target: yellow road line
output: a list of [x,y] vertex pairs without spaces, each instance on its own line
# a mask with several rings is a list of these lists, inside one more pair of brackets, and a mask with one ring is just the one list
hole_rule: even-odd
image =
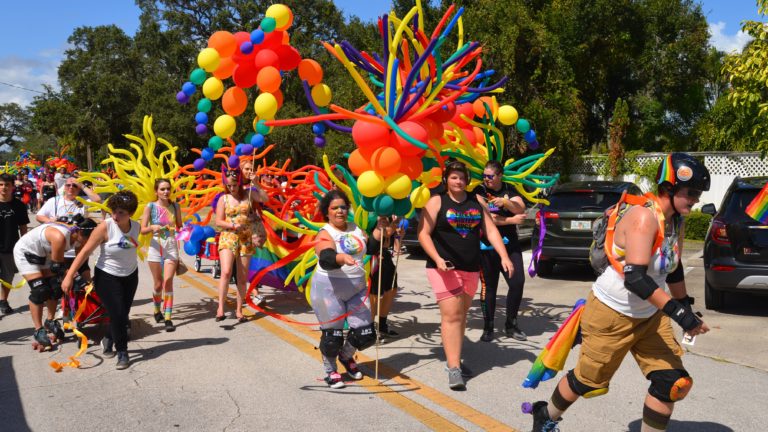
[[[520,432],[491,417],[437,390],[411,378],[380,362],[379,366],[380,376],[398,384],[397,388],[377,382],[372,378],[367,376],[358,383],[392,405],[400,409],[434,430],[464,430],[459,426],[411,399],[405,397],[398,393],[398,389],[407,389],[427,399],[485,430],[493,431]],[[257,319],[253,322],[284,340],[303,352],[322,362],[321,354],[312,344],[268,320]],[[179,277],[194,287],[213,297],[218,297],[217,291],[204,284],[195,277],[186,274]],[[317,338],[316,334],[306,326],[292,324],[291,328],[311,338]],[[358,364],[365,364],[373,370],[374,359],[358,351]],[[242,314],[249,316],[256,314],[247,308]],[[389,390],[376,390],[386,386]]]

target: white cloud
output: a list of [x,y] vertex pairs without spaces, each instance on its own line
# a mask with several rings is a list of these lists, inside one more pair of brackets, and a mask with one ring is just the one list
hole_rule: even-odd
[[726,26],[725,22],[720,21],[716,23],[709,23],[710,45],[719,50],[728,53],[737,52],[741,52],[745,45],[752,40],[752,37],[740,30],[731,35],[724,33]]
[[17,87],[44,92],[43,83],[58,89],[57,70],[61,62],[63,50],[48,50],[33,58],[26,58],[13,55],[0,58],[0,83],[0,103],[9,103],[14,102],[24,106],[30,104],[35,96],[40,94]]

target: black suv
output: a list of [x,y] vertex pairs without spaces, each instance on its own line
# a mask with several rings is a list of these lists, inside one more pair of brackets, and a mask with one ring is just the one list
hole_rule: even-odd
[[703,212],[714,216],[704,243],[705,291],[705,305],[707,309],[720,309],[724,303],[725,291],[735,291],[768,294],[768,225],[763,225],[746,214],[745,209],[768,181],[768,177],[758,177],[740,178],[736,177],[727,191],[718,212],[713,204],[708,204],[701,207]]
[[536,222],[531,238],[531,250],[537,250],[540,234],[540,221],[539,214],[543,215],[546,229],[542,245],[542,252],[536,272],[541,276],[547,276],[551,274],[557,262],[573,262],[588,263],[590,246],[592,242],[592,226],[595,219],[601,216],[607,208],[617,203],[624,191],[636,195],[642,195],[640,188],[635,183],[612,181],[587,181],[566,183],[555,187],[547,197],[551,203],[547,206],[541,206],[535,218]]

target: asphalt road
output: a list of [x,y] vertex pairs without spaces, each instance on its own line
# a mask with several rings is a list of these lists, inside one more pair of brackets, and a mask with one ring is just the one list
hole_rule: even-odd
[[[259,314],[246,313],[252,320],[239,324],[232,318],[215,323],[215,282],[210,276],[209,260],[201,273],[191,272],[177,279],[174,315],[177,331],[169,334],[152,320],[151,278],[145,264],[141,264],[140,285],[132,311],[131,367],[123,372],[114,369],[115,360],[102,358],[98,344],[103,331],[97,324],[84,328],[91,341],[78,369],[66,368],[57,374],[48,364],[53,360],[63,363],[78,350],[71,340],[50,353],[38,353],[31,349],[31,320],[26,305],[26,287],[11,294],[10,301],[19,313],[0,318],[0,431],[88,430],[207,431],[271,430],[322,431],[355,430],[530,430],[531,417],[520,413],[520,403],[549,398],[555,382],[550,380],[534,390],[520,387],[532,363],[577,299],[587,295],[593,279],[588,267],[558,266],[550,279],[527,279],[520,325],[529,336],[528,342],[517,342],[498,332],[493,343],[479,342],[482,320],[478,300],[471,310],[463,359],[474,373],[465,392],[449,391],[439,333],[439,314],[425,276],[423,257],[404,256],[398,261],[401,290],[389,319],[401,336],[358,354],[358,361],[368,377],[341,390],[329,390],[322,381],[322,365],[316,346],[320,336],[316,326],[291,324]],[[765,327],[768,298],[736,296],[723,312],[702,311],[713,331],[699,338],[683,359],[696,384],[686,400],[679,403],[668,430],[696,432],[762,430],[768,421],[764,398],[768,384],[768,331]],[[566,414],[560,428],[564,431],[639,431],[643,396],[648,384],[630,357],[623,363],[607,395],[577,402]],[[316,322],[302,294],[265,287],[269,308],[293,319],[309,323]],[[703,271],[695,250],[689,248],[687,282],[694,296],[703,300]],[[507,289],[501,284],[498,304],[501,309]],[[497,328],[503,328],[503,310],[496,313]],[[571,368],[577,356],[574,349],[565,367]],[[379,381],[373,380],[377,355]]]

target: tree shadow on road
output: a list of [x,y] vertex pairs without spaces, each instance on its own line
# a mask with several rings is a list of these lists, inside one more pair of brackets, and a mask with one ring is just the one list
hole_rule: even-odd
[[131,360],[132,364],[150,360],[155,359],[169,352],[173,352],[187,349],[191,349],[207,345],[219,345],[231,340],[228,338],[213,338],[208,337],[192,339],[186,338],[182,340],[165,341],[156,345],[151,348],[145,348],[138,350],[128,350],[132,353]]
[[[692,421],[680,421],[672,419],[668,426],[668,430],[683,432],[734,432],[731,428],[721,424],[713,422],[701,421],[702,422]],[[639,419],[628,424],[628,432],[640,432],[643,420]]]
[[21,401],[19,389],[12,363],[12,357],[8,356],[0,357],[0,393],[3,394],[3,407],[0,411],[0,422],[3,426],[4,430],[12,431],[25,432],[31,430],[26,421],[26,417],[23,405]]

